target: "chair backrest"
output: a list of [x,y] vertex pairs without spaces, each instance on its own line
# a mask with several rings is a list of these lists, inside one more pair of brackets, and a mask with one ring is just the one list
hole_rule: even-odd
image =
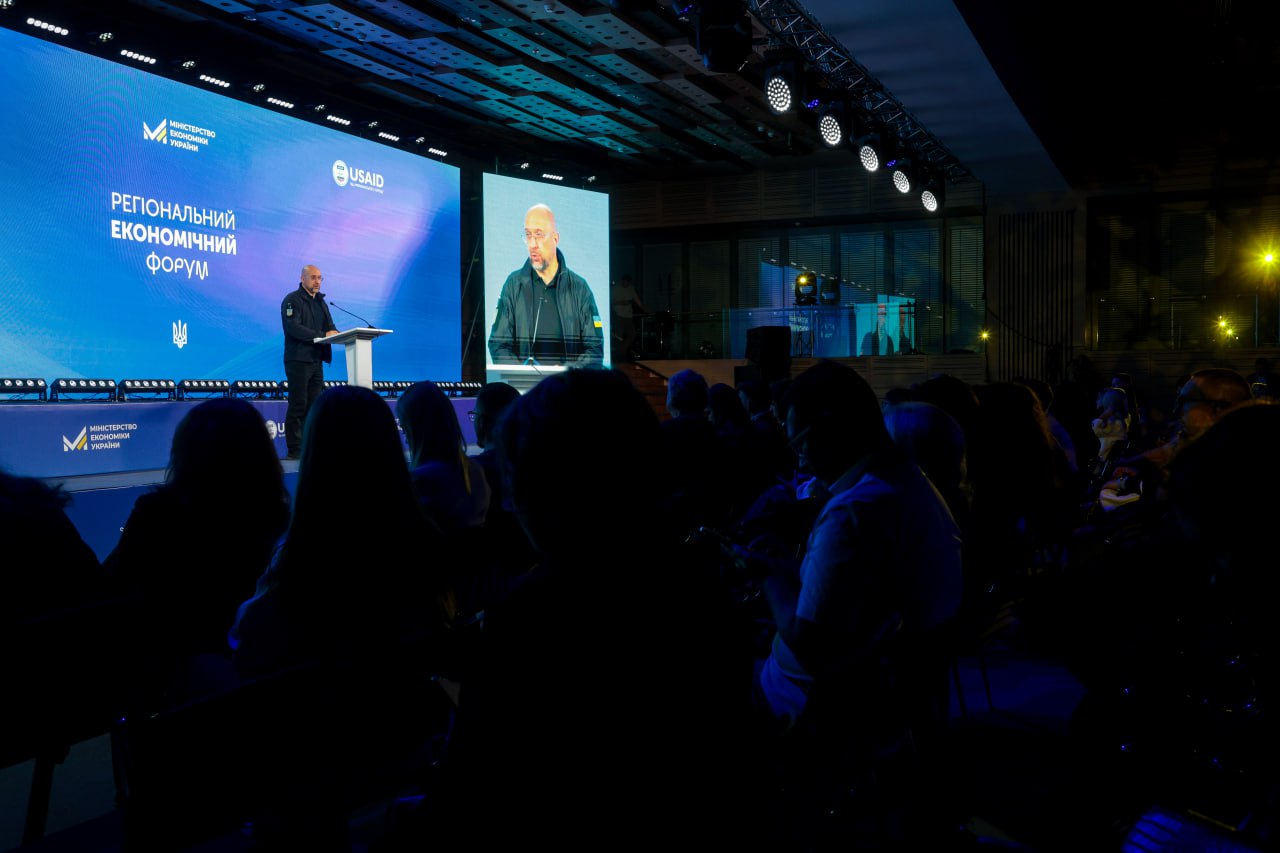
[[[119,721],[113,744],[123,790],[126,842],[129,849],[176,848],[218,838],[249,822],[277,827],[292,847],[303,849],[332,844],[345,831],[351,808],[395,792],[409,773],[415,751],[432,736],[434,720],[414,690],[373,684],[362,671],[353,675],[331,662],[314,661],[250,680],[172,708]],[[423,674],[422,681],[444,706],[448,700]]]
[[925,632],[902,632],[887,640],[880,655],[865,657],[815,679],[797,727],[829,756],[843,755],[850,763],[861,764],[903,749],[917,751],[930,748],[945,726],[950,700],[950,668],[955,655],[957,624],[953,620]]
[[0,704],[0,767],[42,757],[60,761],[72,744],[107,733],[124,706],[129,673],[134,657],[140,597],[129,594],[64,609],[0,628],[0,672],[4,672],[6,697]]
[[122,782],[126,840],[128,849],[179,848],[221,836],[276,809],[285,812],[309,796],[317,796],[316,807],[323,813],[322,797],[334,781],[329,751],[321,722],[330,712],[323,668],[310,664],[244,682],[225,690],[158,712],[122,718],[113,734],[114,759]]

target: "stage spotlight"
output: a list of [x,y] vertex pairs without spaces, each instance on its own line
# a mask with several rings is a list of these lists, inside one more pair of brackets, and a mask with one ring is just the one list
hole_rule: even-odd
[[910,192],[915,182],[913,178],[913,173],[909,161],[899,160],[892,167],[892,178],[894,186],[899,192],[905,194]]
[[776,114],[785,114],[791,110],[794,101],[792,85],[791,81],[779,72],[768,77],[765,83],[765,93],[769,107]]
[[61,378],[55,380],[50,387],[50,397],[51,401],[96,400],[115,402],[116,398],[116,381],[111,379]]
[[428,146],[428,153],[434,156],[443,158],[448,156],[447,151],[439,148]]
[[246,397],[260,399],[278,399],[280,395],[280,384],[274,380],[237,380],[230,383],[228,395],[238,397]]
[[798,104],[803,102],[804,94],[801,90],[803,82],[801,72],[802,64],[795,54],[789,51],[772,50],[765,54],[764,66],[763,89],[768,106],[773,113],[781,115],[790,112]]
[[[339,388],[347,384],[347,379],[324,379],[324,388]],[[285,379],[280,385],[280,392],[286,401],[289,396],[289,380]]]
[[382,396],[395,398],[415,384],[410,381],[381,381],[375,380],[373,383],[373,390]]
[[201,81],[224,89],[230,88],[231,83],[222,79],[206,74],[200,74],[198,78]]
[[880,170],[881,162],[882,136],[878,130],[869,130],[852,138],[852,142],[856,149],[862,166],[869,172],[874,172]]
[[848,129],[847,110],[844,105],[837,103],[829,103],[824,106],[820,106],[818,110],[818,129],[823,142],[827,147],[836,148],[844,144]]
[[7,378],[0,378],[0,396],[6,400],[20,400],[33,398],[44,402],[47,398],[47,386],[45,380],[41,378]]
[[27,25],[61,36],[65,36],[69,35],[69,30],[62,26],[49,23],[39,19],[29,17],[26,20]]
[[294,109],[296,104],[274,97],[268,97],[265,101],[269,104],[286,109]]
[[472,381],[441,381],[435,383],[448,397],[473,397],[477,395],[483,383]]
[[794,281],[794,292],[795,304],[799,306],[817,304],[817,275],[806,271],[797,275]]
[[380,138],[397,144],[400,140],[399,136],[383,131],[379,131],[377,135]]
[[886,153],[883,168],[890,171],[893,184],[896,190],[903,194],[909,193],[915,184],[913,163],[907,152],[899,145],[891,145]]
[[170,379],[124,379],[117,384],[117,397],[120,401],[131,400],[175,400],[175,382]]
[[120,56],[143,64],[151,65],[155,65],[157,60],[153,57],[127,49],[122,49],[119,53]]
[[227,380],[187,379],[178,383],[177,394],[177,399],[220,397],[230,396],[230,384]]
[[945,202],[945,190],[941,179],[934,177],[924,183],[920,196],[921,203],[925,210],[931,213],[936,212],[942,208]]
[[325,120],[345,127],[351,125],[351,120],[332,114],[326,114]]

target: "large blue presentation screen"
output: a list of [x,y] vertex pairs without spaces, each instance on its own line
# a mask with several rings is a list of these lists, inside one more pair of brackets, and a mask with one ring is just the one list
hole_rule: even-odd
[[[5,151],[0,178],[0,375],[45,378],[282,379],[281,301],[298,285],[302,265],[319,266],[330,302],[352,313],[332,312],[339,329],[371,324],[395,332],[374,343],[374,378],[393,380],[455,380],[461,376],[459,170],[454,167],[0,28],[0,133]],[[340,347],[327,377],[346,378]]]

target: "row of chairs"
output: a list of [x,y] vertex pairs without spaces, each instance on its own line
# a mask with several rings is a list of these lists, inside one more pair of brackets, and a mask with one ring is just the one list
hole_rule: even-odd
[[132,594],[69,609],[7,627],[0,641],[0,670],[6,674],[6,700],[0,704],[0,768],[33,763],[23,834],[23,846],[38,842],[45,836],[55,773],[77,743],[109,735],[123,849],[133,851],[181,850],[252,827],[259,846],[314,850],[342,849],[350,815],[358,808],[412,791],[436,757],[449,712],[445,695],[424,676],[421,683],[385,690],[385,673],[343,671],[315,661],[253,680],[241,681],[166,708],[142,700],[155,694],[137,689],[143,640],[139,633],[140,600]]

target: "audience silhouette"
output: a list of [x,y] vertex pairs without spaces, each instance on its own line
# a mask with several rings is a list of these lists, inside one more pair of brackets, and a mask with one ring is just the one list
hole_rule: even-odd
[[[380,661],[384,665],[401,656],[412,661],[443,625],[448,609],[449,590],[443,580],[450,555],[442,553],[444,540],[438,528],[423,515],[414,494],[400,436],[387,403],[373,391],[355,386],[327,388],[314,405],[305,424],[292,517],[286,534],[271,563],[258,582],[256,594],[241,605],[233,631],[236,668],[246,675],[262,674],[314,659]],[[377,547],[380,540],[407,544],[394,559]],[[417,674],[425,676],[428,670],[418,663]]]
[[[321,394],[305,423],[293,505],[259,409],[232,397],[193,404],[174,434],[165,482],[137,500],[115,548],[100,565],[65,513],[66,495],[34,479],[0,473],[0,537],[13,546],[0,613],[8,629],[119,597],[137,601],[128,626],[140,641],[108,651],[128,658],[128,679],[103,692],[126,696],[121,773],[130,783],[130,837],[155,840],[187,819],[161,797],[138,809],[138,792],[161,788],[194,736],[170,722],[192,711],[227,740],[184,773],[223,772],[232,760],[267,808],[251,815],[261,849],[349,849],[351,809],[374,798],[391,803],[374,853],[442,846],[596,848],[687,845],[783,849],[951,849],[931,832],[952,816],[946,668],[962,646],[998,629],[1067,664],[1087,692],[1070,725],[1081,762],[1143,791],[1245,802],[1264,812],[1280,740],[1273,717],[1278,692],[1269,494],[1280,474],[1280,409],[1234,370],[1202,368],[1181,379],[1170,417],[1141,411],[1132,378],[1118,373],[1109,387],[1079,382],[1067,393],[1031,378],[972,385],[947,373],[878,396],[853,367],[822,359],[776,386],[712,384],[692,369],[670,377],[664,421],[622,371],[578,368],[547,376],[523,394],[504,382],[485,385],[472,403],[478,453],[470,456],[451,401],[434,382],[417,382],[394,405],[364,387],[334,387]],[[1056,431],[1047,410],[1087,391],[1092,409],[1064,408]]]
[[444,531],[457,531],[482,527],[490,502],[490,486],[480,463],[467,455],[467,447],[452,402],[434,382],[424,381],[416,383],[403,393],[397,402],[396,413],[408,446],[410,473],[415,492],[425,512]]
[[[668,844],[674,835],[695,842],[734,836],[722,810],[735,801],[734,707],[726,684],[734,672],[717,618],[719,604],[710,577],[684,564],[677,530],[652,514],[640,536],[617,508],[626,473],[636,464],[655,471],[661,449],[657,417],[623,374],[610,370],[572,370],[545,378],[511,405],[499,428],[499,449],[507,496],[541,558],[529,581],[487,611],[473,659],[461,679],[456,728],[446,758],[447,774],[427,802],[436,818],[422,822],[431,839],[465,839],[484,848],[552,843],[558,850]],[[657,506],[659,482],[647,479],[639,485],[644,506]]]
[[231,397],[198,402],[184,417],[174,432],[165,484],[138,498],[118,542],[103,564],[121,586],[141,593],[145,659],[144,683],[138,685],[150,700],[170,704],[226,684],[230,675],[228,633],[240,604],[252,595],[257,578],[263,573],[289,521],[289,500],[277,454],[261,414],[249,402]]
[[719,527],[729,522],[733,497],[725,452],[714,427],[707,416],[708,386],[704,377],[690,368],[674,373],[668,380],[667,407],[670,418],[661,422],[660,429],[664,449],[658,462],[667,487],[667,504],[687,530],[693,530],[701,526]]
[[3,572],[3,591],[0,595],[0,624],[8,626],[58,610],[94,601],[113,591],[95,555],[64,511],[71,497],[61,489],[52,487],[37,478],[17,476],[0,470],[0,541],[5,541],[7,570]]
[[304,425],[292,520],[272,562],[258,582],[256,594],[242,605],[232,632],[235,668],[246,678],[308,668],[323,674],[318,695],[311,680],[280,704],[310,721],[320,702],[329,724],[319,729],[326,741],[315,756],[304,756],[308,772],[276,821],[257,825],[264,839],[283,845],[342,842],[349,808],[364,786],[416,770],[419,760],[428,761],[430,743],[447,728],[448,700],[432,679],[450,666],[445,636],[453,605],[448,573],[454,559],[445,536],[423,513],[413,491],[400,434],[386,401],[370,389],[337,385],[320,394]]

